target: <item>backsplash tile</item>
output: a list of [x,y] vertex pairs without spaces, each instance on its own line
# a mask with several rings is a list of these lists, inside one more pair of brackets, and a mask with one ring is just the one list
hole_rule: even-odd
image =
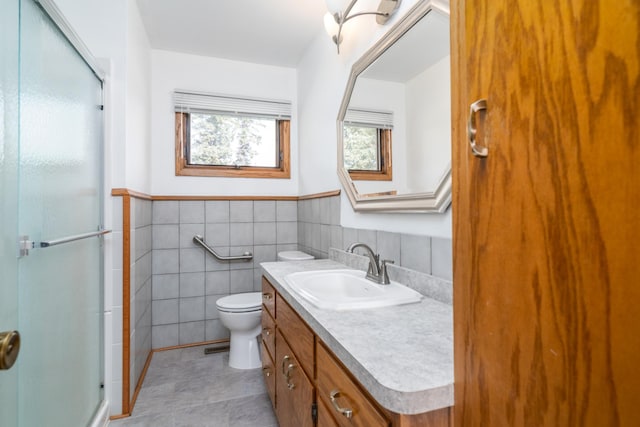
[[401,251],[401,236],[397,233],[378,231],[377,236],[378,253],[380,254],[381,259],[395,261],[393,262],[399,265],[401,261],[400,257]]
[[407,268],[429,274],[431,273],[431,243],[429,237],[416,235],[402,234],[401,237],[401,255],[400,265],[401,265]]
[[451,280],[452,280],[453,269],[452,262],[452,239],[438,238],[433,237],[431,240],[431,251],[432,261],[431,266],[433,275]]

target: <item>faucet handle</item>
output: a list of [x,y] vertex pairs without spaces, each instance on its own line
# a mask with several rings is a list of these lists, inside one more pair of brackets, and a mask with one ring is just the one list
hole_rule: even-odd
[[387,264],[394,264],[394,260],[382,260],[381,263],[380,273],[383,277],[383,284],[389,284],[390,280],[388,276],[387,268]]

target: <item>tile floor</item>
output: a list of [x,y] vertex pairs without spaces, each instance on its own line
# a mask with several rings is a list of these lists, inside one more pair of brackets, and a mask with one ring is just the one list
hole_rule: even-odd
[[248,370],[239,370],[228,367],[228,352],[204,355],[204,347],[192,347],[183,349],[155,352],[138,397],[131,417],[110,422],[109,427],[187,427],[278,427],[260,369]]

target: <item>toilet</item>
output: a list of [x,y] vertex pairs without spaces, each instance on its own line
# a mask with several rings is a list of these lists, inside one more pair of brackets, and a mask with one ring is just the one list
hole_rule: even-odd
[[296,261],[313,260],[314,256],[301,251],[283,251],[278,253],[277,257],[278,261]]
[[230,343],[229,366],[238,369],[253,369],[261,367],[258,337],[261,332],[261,311],[262,296],[261,292],[251,292],[230,295],[219,299],[216,304],[222,324],[230,330]]

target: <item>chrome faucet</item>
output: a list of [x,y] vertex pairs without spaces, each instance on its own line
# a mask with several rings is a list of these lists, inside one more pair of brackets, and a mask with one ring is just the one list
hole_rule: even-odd
[[390,260],[384,260],[380,261],[380,255],[374,253],[370,247],[364,243],[358,243],[358,242],[350,245],[346,250],[346,252],[351,253],[358,247],[363,248],[366,252],[369,259],[369,264],[366,278],[378,284],[390,284],[390,282],[387,271],[387,263],[394,263]]

